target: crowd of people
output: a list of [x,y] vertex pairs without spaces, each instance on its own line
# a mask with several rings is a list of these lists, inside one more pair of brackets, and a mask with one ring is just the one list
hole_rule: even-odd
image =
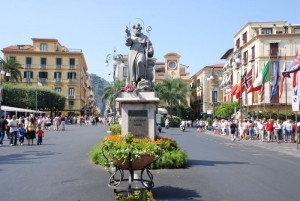
[[[297,123],[290,119],[282,122],[280,119],[274,120],[275,119],[270,119],[262,118],[264,119],[249,120],[251,119],[237,120],[232,119],[228,120],[221,120],[215,119],[212,124],[212,129],[214,134],[221,135],[231,135],[233,140],[251,140],[256,139],[262,141],[271,142],[275,142],[279,143],[282,141],[288,143],[300,143],[300,122]],[[202,120],[196,120],[197,131],[201,132],[208,128],[208,123]]]
[[10,145],[13,146],[19,145],[22,146],[27,138],[28,146],[33,145],[35,138],[37,145],[41,145],[44,135],[44,131],[48,131],[52,130],[57,131],[65,131],[66,127],[66,124],[71,124],[81,126],[94,125],[101,124],[106,125],[110,125],[112,118],[110,117],[86,116],[80,115],[72,116],[56,115],[53,119],[49,116],[35,116],[31,114],[27,117],[21,116],[18,118],[14,115],[8,115],[5,119],[3,115],[0,119],[0,146],[3,146],[3,141],[6,135]]

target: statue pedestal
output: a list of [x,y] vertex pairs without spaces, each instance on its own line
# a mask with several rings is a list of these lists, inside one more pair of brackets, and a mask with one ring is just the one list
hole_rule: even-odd
[[126,135],[129,131],[137,137],[148,137],[154,141],[156,134],[156,120],[157,106],[159,103],[159,98],[155,96],[155,92],[121,92],[120,97],[115,100],[120,103],[121,112],[122,130],[122,135]]

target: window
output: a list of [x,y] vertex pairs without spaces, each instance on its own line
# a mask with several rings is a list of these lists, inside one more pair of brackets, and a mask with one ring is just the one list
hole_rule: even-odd
[[56,87],[54,90],[59,93],[61,93],[61,88],[60,87]]
[[40,46],[40,51],[45,52],[47,51],[47,44],[45,43],[41,43]]
[[31,68],[32,60],[32,58],[30,57],[26,57],[26,68]]
[[243,39],[243,44],[247,43],[247,32],[245,32],[242,37]]
[[201,81],[200,83],[200,79],[197,79],[197,87],[200,87]]
[[33,74],[33,72],[29,71],[24,71],[24,82],[32,82]]
[[71,69],[74,69],[75,67],[75,59],[74,58],[70,58],[69,63]]
[[254,60],[255,58],[255,47],[254,45],[251,49],[252,55],[251,60]]
[[69,101],[69,110],[73,110],[74,108],[74,101]]
[[248,51],[245,51],[243,54],[243,62],[245,65],[248,61]]
[[76,79],[76,72],[68,72],[67,77],[67,79]]
[[262,29],[261,33],[264,34],[272,34],[272,28],[262,28]]
[[300,33],[300,28],[295,28],[294,31],[294,33]]
[[277,57],[278,51],[278,43],[270,43],[270,57]]
[[239,49],[240,47],[240,38],[236,40],[236,49]]
[[41,58],[41,68],[46,68],[47,59],[45,58]]
[[61,72],[54,72],[54,76],[55,82],[61,82]]
[[70,99],[74,99],[75,91],[75,89],[73,88],[69,88],[68,92],[69,98]]
[[124,65],[123,70],[123,77],[128,77],[128,65]]
[[212,91],[212,102],[217,102],[218,100],[218,95],[217,91]]
[[16,61],[16,57],[14,56],[10,56],[9,59]]
[[39,72],[39,77],[38,75],[39,82],[44,83],[45,83],[47,78],[48,78],[48,72]]
[[56,66],[57,68],[61,68],[62,62],[62,58],[56,58]]

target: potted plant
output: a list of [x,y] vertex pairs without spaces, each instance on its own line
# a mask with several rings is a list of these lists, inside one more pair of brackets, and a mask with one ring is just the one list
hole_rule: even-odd
[[103,155],[106,156],[107,162],[105,165],[107,169],[109,167],[115,166],[119,167],[123,169],[127,169],[131,168],[137,170],[141,170],[147,167],[151,163],[155,160],[157,154],[160,147],[153,141],[149,138],[145,137],[146,138],[140,138],[134,137],[133,133],[129,133],[123,136],[119,135],[108,136],[102,140],[104,149],[102,149]]

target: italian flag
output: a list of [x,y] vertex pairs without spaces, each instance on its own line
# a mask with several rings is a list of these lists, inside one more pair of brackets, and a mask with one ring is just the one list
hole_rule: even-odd
[[270,62],[269,60],[262,70],[258,75],[257,77],[250,88],[249,87],[248,93],[256,91],[258,91],[262,88],[263,84],[270,80],[270,75],[269,70],[270,66]]

